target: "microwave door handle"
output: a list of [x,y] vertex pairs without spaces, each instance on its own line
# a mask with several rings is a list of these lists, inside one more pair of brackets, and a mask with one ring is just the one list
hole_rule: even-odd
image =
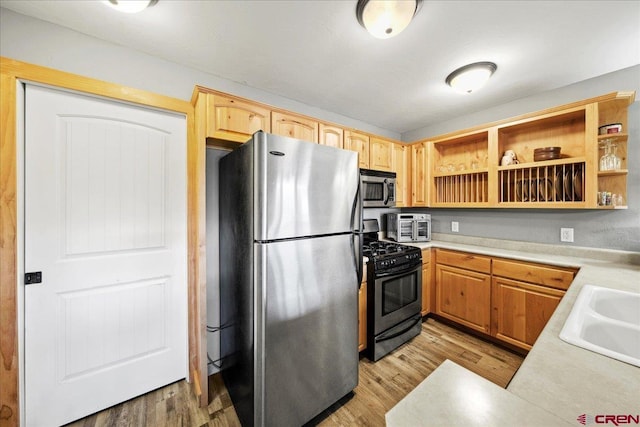
[[414,220],[412,220],[412,239],[413,241],[417,241],[418,239],[418,222]]
[[383,204],[386,205],[388,204],[390,195],[389,187],[391,184],[387,182],[387,179],[384,180],[383,191],[384,199]]

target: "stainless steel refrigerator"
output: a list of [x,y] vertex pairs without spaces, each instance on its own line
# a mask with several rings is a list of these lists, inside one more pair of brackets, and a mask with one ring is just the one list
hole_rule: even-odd
[[358,321],[357,294],[362,266],[359,233],[360,216],[357,153],[257,131],[252,139],[220,159],[220,295],[222,375],[242,424],[246,426],[300,426],[352,391],[358,383]]

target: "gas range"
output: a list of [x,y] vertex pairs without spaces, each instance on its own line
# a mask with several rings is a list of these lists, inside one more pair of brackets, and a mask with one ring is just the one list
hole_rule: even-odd
[[375,362],[407,341],[419,334],[421,330],[422,286],[422,267],[421,250],[413,246],[378,240],[379,227],[376,219],[363,221],[363,254],[369,258],[367,265],[367,356]]
[[384,275],[398,272],[406,269],[410,269],[421,263],[421,250],[417,247],[378,240],[378,233],[379,229],[377,220],[365,220],[365,232],[363,235],[363,255],[369,258],[368,265],[372,267],[372,273],[378,277]]

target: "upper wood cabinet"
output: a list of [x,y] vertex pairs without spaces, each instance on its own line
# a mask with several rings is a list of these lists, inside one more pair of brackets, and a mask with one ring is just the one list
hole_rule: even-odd
[[336,148],[344,148],[344,130],[339,127],[323,123],[319,123],[319,134],[318,141],[320,144],[330,146]]
[[371,169],[386,171],[392,171],[392,148],[394,143],[391,141],[372,136],[370,138],[370,150],[369,165]]
[[344,148],[349,150],[359,152],[359,167],[368,169],[370,166],[369,160],[370,148],[370,143],[369,136],[355,131],[345,130],[344,135]]
[[271,132],[274,134],[294,138],[305,141],[314,142],[318,143],[318,122],[305,117],[278,111],[271,111]]
[[[628,134],[627,111],[635,96],[635,92],[617,92],[513,118],[431,139],[432,151],[429,162],[430,207],[501,207],[508,208],[625,209],[627,201],[627,146]],[[620,166],[602,171],[599,163],[607,148],[615,144]],[[560,147],[560,157],[535,160],[535,151],[548,147]],[[622,128],[619,133],[599,135],[599,127],[617,122]],[[621,196],[605,206],[598,199],[598,193],[611,193]],[[513,151],[519,162],[515,164],[502,164],[501,160],[506,151]]]
[[426,142],[421,142],[416,144],[411,145],[411,202],[410,206],[428,206],[427,159],[428,146]]
[[271,124],[270,120],[271,114],[270,109],[259,104],[246,101],[234,97],[211,93],[199,94],[205,97],[206,107],[205,117],[206,125],[206,137],[221,140],[243,143],[250,139],[253,134],[260,130],[267,132],[271,132]]
[[411,206],[410,181],[410,158],[411,148],[405,144],[397,143],[392,143],[392,151],[391,170],[396,173],[396,207],[402,207]]

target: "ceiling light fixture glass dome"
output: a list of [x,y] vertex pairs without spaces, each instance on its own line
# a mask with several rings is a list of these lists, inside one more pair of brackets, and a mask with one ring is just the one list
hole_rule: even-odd
[[105,0],[104,2],[113,8],[119,11],[126,13],[137,13],[143,10],[156,4],[159,0]]
[[457,69],[448,75],[445,82],[455,90],[462,93],[470,93],[482,88],[497,69],[497,65],[492,62],[479,62],[466,65]]
[[392,37],[398,34],[408,26],[420,7],[423,0],[358,0],[356,8],[356,15],[359,23],[372,35],[377,38],[384,39]]

